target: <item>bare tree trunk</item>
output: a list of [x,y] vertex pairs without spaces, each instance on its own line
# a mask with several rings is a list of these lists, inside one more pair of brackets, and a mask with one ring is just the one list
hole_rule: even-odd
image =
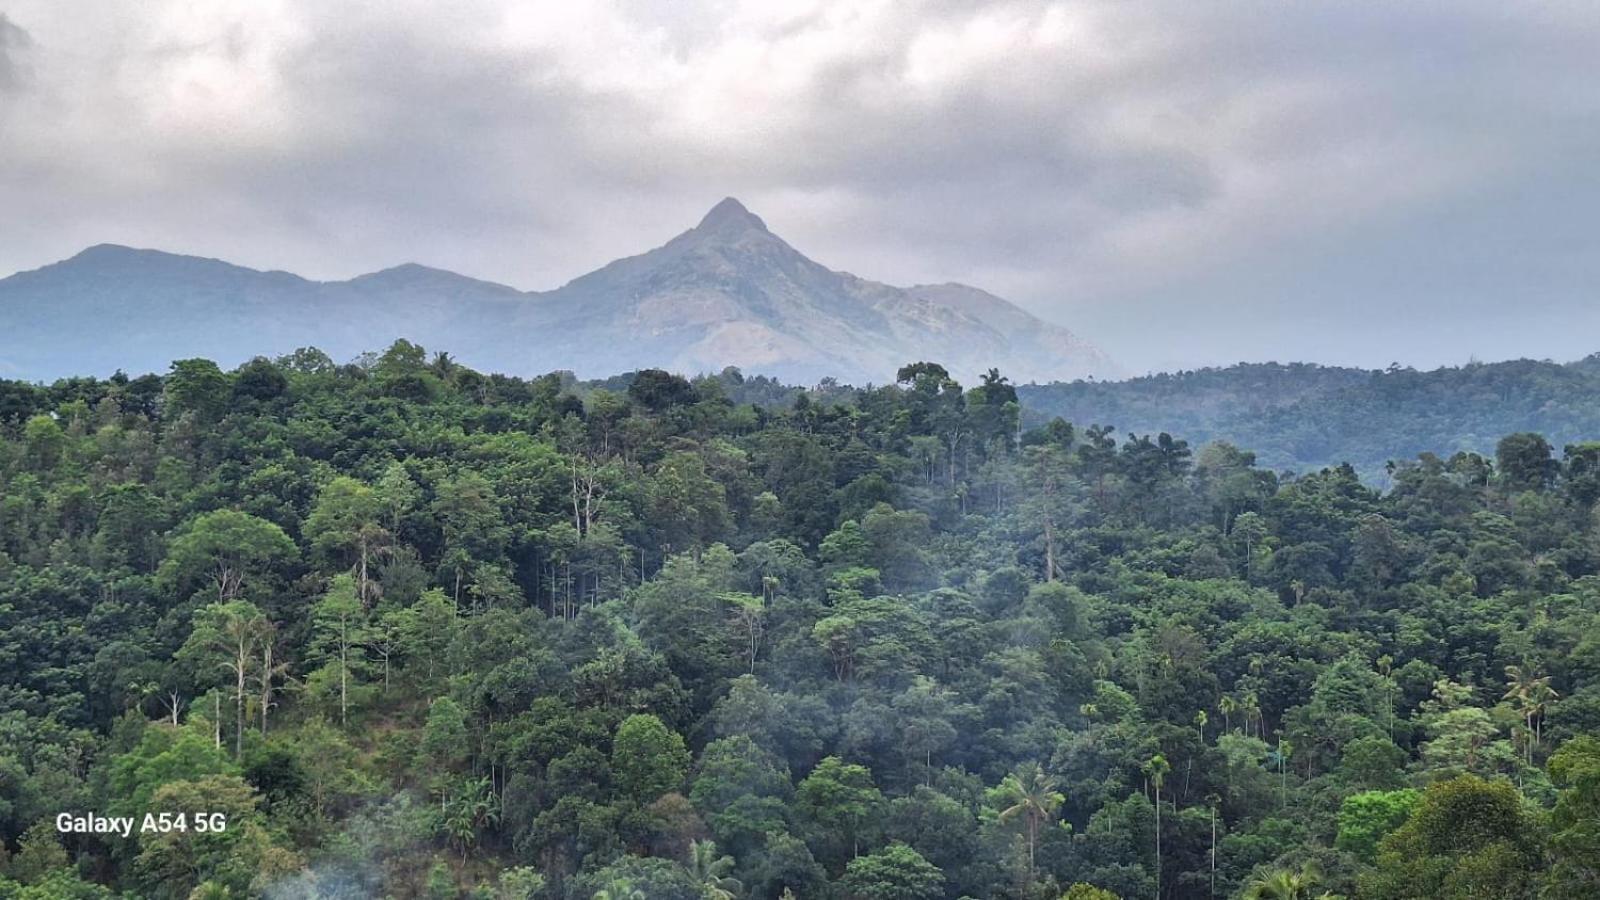
[[263,666],[260,679],[261,709],[261,732],[264,737],[268,732],[268,720],[272,699],[273,657],[273,642],[270,638],[263,642]]
[[1155,817],[1156,825],[1155,834],[1156,868],[1155,876],[1156,884],[1156,896],[1158,900],[1161,895],[1162,866],[1161,853],[1161,798],[1159,782],[1155,787]]
[[364,608],[368,602],[369,592],[368,586],[369,576],[369,546],[367,537],[364,533],[359,540],[360,553],[359,560],[359,599]]
[[246,682],[249,658],[249,648],[247,642],[241,639],[235,661],[236,677],[236,720],[235,753],[236,758],[242,755],[242,737],[246,713]]
[[341,622],[340,647],[340,672],[341,728],[347,727],[348,689],[348,627],[345,622]]
[[1053,516],[1047,514],[1045,518],[1046,560],[1046,582],[1052,582],[1056,581],[1055,541]]

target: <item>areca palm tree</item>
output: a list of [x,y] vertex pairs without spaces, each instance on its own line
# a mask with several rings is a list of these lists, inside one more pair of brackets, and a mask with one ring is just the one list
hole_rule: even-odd
[[1021,765],[1004,779],[995,790],[995,796],[1002,805],[997,818],[1002,822],[1021,820],[1024,824],[1028,845],[1028,856],[1030,879],[1036,874],[1035,861],[1038,836],[1042,826],[1053,818],[1065,799],[1064,794],[1057,790],[1057,782],[1036,763],[1029,762]]
[[1550,685],[1550,676],[1535,676],[1531,670],[1518,665],[1507,665],[1504,670],[1507,678],[1507,688],[1502,699],[1513,703],[1523,716],[1530,739],[1526,746],[1526,757],[1529,764],[1533,762],[1533,752],[1542,737],[1542,717],[1548,703],[1559,696]]
[[1247,734],[1250,730],[1253,721],[1255,724],[1258,737],[1264,737],[1261,733],[1264,727],[1258,695],[1253,689],[1245,692],[1240,701],[1240,708],[1244,715]]
[[1321,871],[1315,862],[1308,862],[1298,870],[1279,869],[1256,877],[1246,885],[1241,895],[1244,900],[1312,900],[1314,890],[1323,880]]
[[1172,769],[1163,754],[1157,753],[1146,764],[1144,768],[1154,789],[1156,822],[1155,833],[1156,873],[1156,895],[1160,897],[1162,864],[1161,853],[1161,790],[1164,785],[1164,777]]
[[1231,716],[1240,710],[1240,705],[1238,701],[1230,695],[1223,695],[1218,702],[1218,708],[1224,717],[1224,732],[1231,731]]
[[1269,760],[1277,764],[1280,771],[1280,807],[1285,806],[1287,801],[1287,763],[1293,752],[1294,748],[1293,743],[1282,737],[1281,732],[1276,747],[1268,753]]
[[742,883],[728,875],[736,863],[733,857],[725,855],[718,856],[715,842],[709,840],[691,841],[688,868],[695,881],[703,887],[707,900],[734,900],[743,889]]
[[1206,802],[1210,810],[1210,817],[1209,888],[1210,896],[1215,897],[1216,889],[1217,859],[1217,835],[1218,813],[1222,798],[1216,793],[1206,795]]

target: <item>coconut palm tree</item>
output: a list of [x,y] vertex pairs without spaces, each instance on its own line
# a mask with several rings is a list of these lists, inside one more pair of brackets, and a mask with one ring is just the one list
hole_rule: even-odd
[[736,863],[733,857],[725,855],[718,856],[715,842],[708,840],[692,841],[689,848],[688,870],[695,880],[702,886],[707,900],[734,900],[743,889],[742,883],[728,875]]
[[1247,883],[1241,895],[1242,900],[1312,900],[1314,890],[1323,880],[1320,868],[1313,860],[1297,870],[1281,869],[1262,874]]
[[619,879],[595,892],[590,900],[650,900],[642,890],[634,888],[630,882]]
[[1043,825],[1052,820],[1066,797],[1058,791],[1055,779],[1045,773],[1037,763],[1021,764],[996,787],[993,794],[1002,806],[997,818],[1002,822],[1022,820],[1027,838],[1030,879],[1036,874],[1035,861],[1038,836]]

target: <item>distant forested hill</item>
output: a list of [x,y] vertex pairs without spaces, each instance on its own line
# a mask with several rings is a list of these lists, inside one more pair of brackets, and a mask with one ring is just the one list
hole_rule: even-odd
[[1381,476],[1388,460],[1412,458],[1424,451],[1446,455],[1456,450],[1489,452],[1500,435],[1520,431],[1538,431],[1557,446],[1600,437],[1600,353],[1574,363],[1523,360],[1422,371],[1406,368],[1367,370],[1300,364],[1249,364],[1149,376],[1116,382],[1083,381],[1018,387],[1021,402],[1036,418],[1059,416],[1071,422],[1109,424],[1126,433],[1171,432],[1198,442],[1222,440],[1254,450],[1263,467],[1304,471],[1348,462],[1367,477]]

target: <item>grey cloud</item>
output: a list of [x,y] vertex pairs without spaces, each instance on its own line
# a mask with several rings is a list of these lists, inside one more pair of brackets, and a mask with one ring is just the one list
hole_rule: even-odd
[[[1476,240],[1505,254],[1497,291],[1520,282],[1543,311],[1572,307],[1596,254],[1580,208],[1536,187],[1588,178],[1600,95],[1588,72],[1600,25],[1592,8],[1557,4],[1513,14],[1495,3],[1388,8],[1332,3],[1230,5],[1018,2],[826,3],[787,19],[762,2],[546,6],[518,24],[515,5],[479,0],[454,7],[288,2],[268,21],[231,9],[162,2],[136,21],[106,0],[104,33],[70,57],[43,52],[67,42],[87,17],[39,0],[28,7],[32,106],[0,132],[17,152],[0,161],[0,204],[22,214],[0,222],[0,272],[42,264],[100,240],[156,246],[333,278],[412,259],[530,288],[548,288],[610,259],[661,243],[724,195],[737,195],[798,247],[830,265],[897,282],[964,280],[998,292],[1100,340],[1133,366],[1275,357],[1386,363],[1405,340],[1418,364],[1525,351],[1537,340],[1495,341],[1488,282],[1456,277],[1460,223],[1477,223]],[[1385,302],[1414,323],[1460,316],[1481,324],[1482,340],[1422,332],[1377,342]],[[1382,279],[1362,262],[1401,259],[1433,281]],[[17,48],[0,18],[0,85],[12,82]],[[1306,335],[1299,324],[1341,304],[1360,312]],[[1508,195],[1525,211],[1515,224],[1503,220]]]

